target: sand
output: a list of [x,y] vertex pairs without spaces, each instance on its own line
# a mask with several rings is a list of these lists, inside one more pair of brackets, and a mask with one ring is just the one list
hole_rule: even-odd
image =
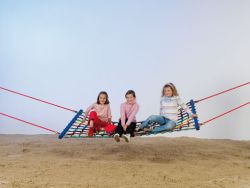
[[179,138],[167,138],[163,137],[151,138],[144,138],[138,137],[133,139],[129,144],[124,142],[116,143],[111,139],[67,139],[59,140],[55,135],[0,135],[0,188],[19,187],[36,188],[45,187],[72,188],[76,187],[97,188],[109,187],[124,188],[140,187],[145,188],[164,187],[193,187],[206,188],[227,187],[232,188],[237,187],[246,188],[250,188],[250,141],[214,140],[190,138],[185,137]]

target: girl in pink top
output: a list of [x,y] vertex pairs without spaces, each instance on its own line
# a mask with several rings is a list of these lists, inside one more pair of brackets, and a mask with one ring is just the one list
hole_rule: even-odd
[[85,122],[87,116],[89,115],[89,122],[88,120],[89,127],[88,136],[93,136],[94,132],[99,131],[102,129],[103,129],[109,134],[113,132],[116,128],[116,126],[112,124],[111,120],[112,116],[111,115],[111,111],[108,98],[108,94],[104,91],[100,92],[97,98],[97,102],[93,104],[86,109],[86,111],[85,115],[83,119],[83,122]]
[[136,114],[137,114],[139,110],[139,106],[136,101],[136,95],[134,91],[133,90],[129,90],[125,95],[126,99],[126,102],[122,103],[120,109],[121,116],[117,127],[115,133],[116,133],[114,136],[115,141],[120,142],[120,137],[124,138],[126,142],[129,142],[130,140],[130,136],[133,137],[136,126]]

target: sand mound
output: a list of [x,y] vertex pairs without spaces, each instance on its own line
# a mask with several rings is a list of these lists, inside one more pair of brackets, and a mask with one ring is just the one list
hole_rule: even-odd
[[161,137],[153,138],[135,138],[128,144],[124,142],[116,143],[111,139],[68,139],[58,140],[56,136],[46,135],[37,135],[33,136],[21,135],[0,135],[0,187],[87,187],[149,187],[147,188],[157,187],[250,187],[250,141],[215,140],[188,138],[165,138]]

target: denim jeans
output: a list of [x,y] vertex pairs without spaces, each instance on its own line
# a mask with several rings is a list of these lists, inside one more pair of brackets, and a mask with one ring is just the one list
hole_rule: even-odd
[[176,122],[169,119],[164,116],[158,115],[152,115],[149,117],[144,121],[142,123],[140,126],[141,129],[142,127],[142,129],[150,126],[151,125],[153,124],[151,123],[156,123],[160,125],[161,126],[156,127],[151,131],[154,133],[158,133],[158,132],[171,130],[176,126]]

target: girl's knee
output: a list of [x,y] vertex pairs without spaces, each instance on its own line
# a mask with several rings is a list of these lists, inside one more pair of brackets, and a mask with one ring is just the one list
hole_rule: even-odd
[[167,127],[168,127],[169,130],[173,130],[176,126],[176,123],[172,122],[170,123],[169,123]]
[[96,116],[97,115],[96,111],[91,111],[89,115],[91,117],[92,116]]
[[95,111],[91,111],[89,115],[89,120],[94,120],[94,122],[97,118],[97,113]]
[[153,120],[155,119],[155,115],[150,115],[148,119],[152,121]]

